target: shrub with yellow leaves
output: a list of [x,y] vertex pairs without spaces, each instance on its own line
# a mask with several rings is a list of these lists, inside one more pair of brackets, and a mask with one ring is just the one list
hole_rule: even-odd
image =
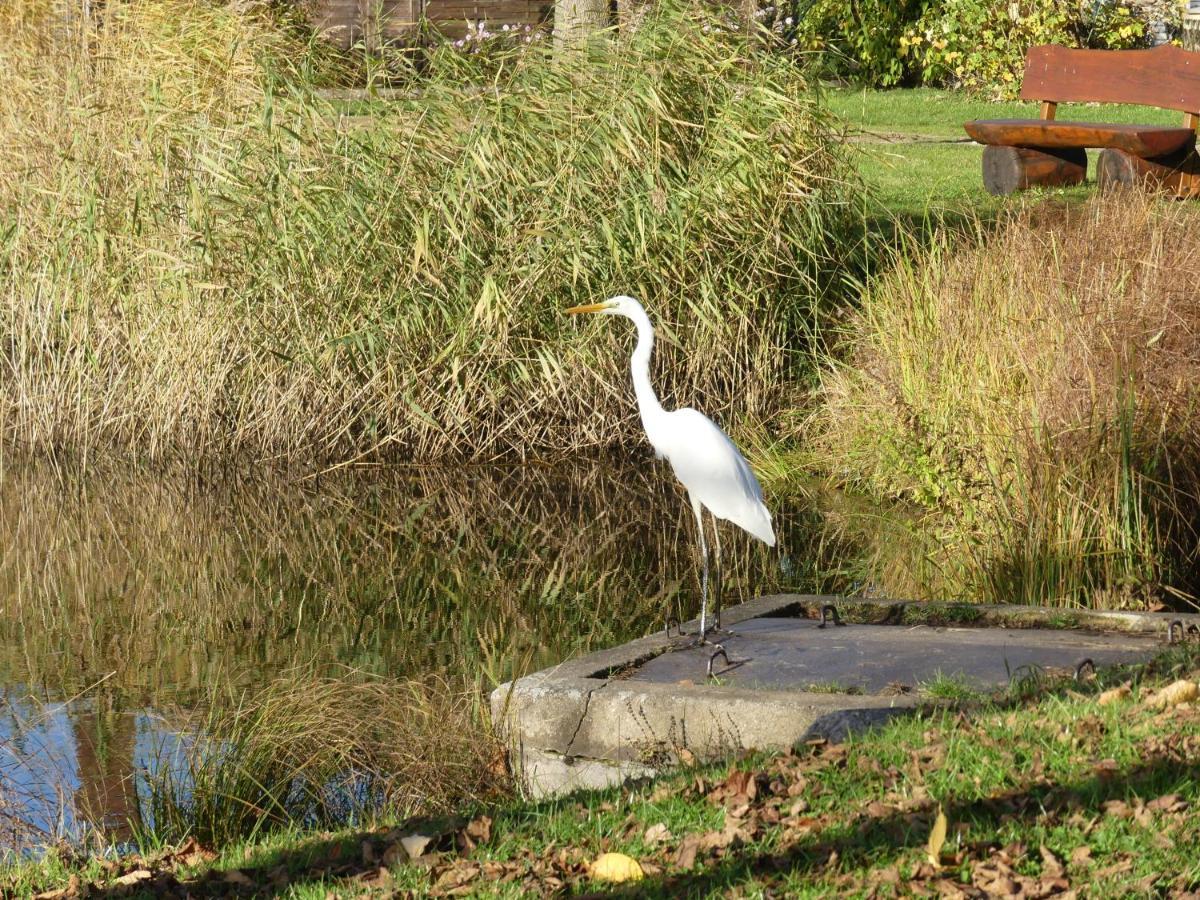
[[921,74],[921,80],[928,84],[953,86],[986,93],[998,99],[1015,97],[1019,89],[1025,56],[1030,46],[1044,44],[1119,49],[1143,46],[1148,33],[1147,24],[1138,10],[1122,0],[1082,4],[1072,0],[1014,0],[1006,4],[982,0],[947,0],[929,5],[919,22],[900,38],[900,52]]

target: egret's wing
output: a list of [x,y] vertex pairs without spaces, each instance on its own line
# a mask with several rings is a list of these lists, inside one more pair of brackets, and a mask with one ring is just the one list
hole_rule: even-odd
[[676,475],[691,495],[718,517],[733,522],[770,546],[774,546],[775,539],[770,513],[765,506],[760,486],[749,465],[733,443],[717,425],[697,410],[684,408],[668,413],[669,437],[663,450]]

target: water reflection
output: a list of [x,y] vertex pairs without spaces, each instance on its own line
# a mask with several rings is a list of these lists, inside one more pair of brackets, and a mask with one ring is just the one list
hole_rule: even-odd
[[[656,627],[668,613],[693,615],[697,601],[689,513],[666,469],[617,468],[590,463],[574,469],[476,468],[357,472],[296,479],[197,478],[124,470],[71,473],[34,466],[5,471],[0,487],[0,685],[8,712],[1,728],[0,786],[27,805],[40,828],[68,828],[71,808],[123,838],[138,821],[132,780],[171,721],[212,694],[212,686],[249,687],[300,663],[331,673],[350,668],[395,676],[436,672],[484,686]],[[726,602],[772,589],[835,590],[845,586],[828,562],[840,554],[819,529],[819,516],[778,508],[782,556],[740,535],[726,539]]]

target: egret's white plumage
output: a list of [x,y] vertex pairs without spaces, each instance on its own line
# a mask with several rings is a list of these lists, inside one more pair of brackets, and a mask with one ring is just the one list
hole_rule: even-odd
[[638,340],[631,359],[632,378],[643,428],[658,457],[669,461],[676,476],[688,491],[697,523],[702,562],[701,635],[706,634],[707,580],[707,551],[701,509],[707,509],[713,517],[732,522],[769,546],[774,546],[775,538],[770,513],[766,507],[759,484],[748,464],[733,443],[715,423],[694,408],[664,411],[650,383],[649,366],[654,338],[653,327],[641,303],[628,296],[618,296],[601,303],[575,307],[567,312],[618,315],[631,319],[637,328]]

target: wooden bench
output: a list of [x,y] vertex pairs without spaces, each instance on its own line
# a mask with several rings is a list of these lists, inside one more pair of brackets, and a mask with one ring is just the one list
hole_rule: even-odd
[[[1039,119],[977,120],[963,124],[969,136],[986,145],[983,157],[983,181],[989,193],[1003,194],[1037,185],[1075,185],[1086,180],[1087,148],[1102,149],[1096,175],[1101,190],[1119,186],[1147,185],[1183,196],[1200,196],[1200,169],[1195,148],[1197,125],[1200,121],[1200,55],[1167,44],[1154,49],[1118,51],[1082,50],[1056,46],[1036,46],[1028,51],[1020,97],[1041,102]],[[1097,102],[1135,104],[1184,112],[1182,127],[1074,122],[1056,120],[1057,104],[1063,102]]]

